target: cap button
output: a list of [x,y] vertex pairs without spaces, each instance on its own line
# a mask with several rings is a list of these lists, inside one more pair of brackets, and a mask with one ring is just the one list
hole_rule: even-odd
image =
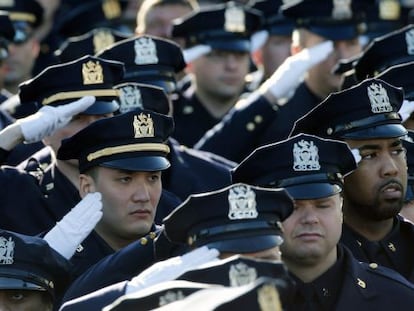
[[140,244],[142,245],[146,245],[148,243],[148,239],[144,237],[140,239]]
[[369,267],[373,269],[377,269],[378,268],[378,264],[376,263],[371,263],[370,262]]

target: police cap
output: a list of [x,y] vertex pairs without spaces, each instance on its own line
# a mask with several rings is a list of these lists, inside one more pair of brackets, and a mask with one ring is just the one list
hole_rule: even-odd
[[15,34],[13,42],[17,43],[22,43],[26,41],[33,34],[33,30],[39,26],[42,23],[44,11],[43,8],[38,1],[34,0],[15,0],[11,1],[0,1],[0,10],[7,11],[15,29]]
[[173,281],[166,281],[143,289],[136,292],[129,293],[122,296],[116,300],[110,305],[102,309],[104,311],[122,311],[151,310],[168,305],[173,302],[181,300],[190,295],[200,290],[215,287],[217,286],[201,283],[180,280],[180,281],[175,280]]
[[120,113],[124,113],[138,108],[143,109],[155,111],[155,112],[167,115],[170,113],[172,103],[171,102],[168,96],[162,88],[155,86],[151,85],[132,82],[126,82],[114,86],[114,88],[120,91],[120,106],[118,112]]
[[367,79],[358,84],[340,92],[331,93],[326,99],[305,115],[296,121],[290,135],[295,135],[299,133],[306,133],[328,138],[337,139],[369,139],[392,138],[400,137],[406,134],[406,130],[401,123],[402,119],[398,112],[403,102],[404,96],[403,88],[398,88],[379,79],[371,78],[373,79]]
[[45,291],[49,293],[52,297],[62,295],[68,284],[69,286],[70,274],[70,263],[63,257],[52,249],[45,240],[36,236],[28,236],[5,230],[0,230],[0,290],[24,290]]
[[398,87],[402,87],[404,91],[404,98],[413,102],[414,98],[414,80],[411,78],[413,73],[414,67],[414,57],[413,61],[392,66],[387,69],[380,74],[374,78],[380,79],[390,84]]
[[286,17],[294,19],[297,27],[306,29],[321,36],[331,40],[348,40],[356,38],[366,30],[365,17],[365,11],[368,5],[375,1],[369,0],[353,0],[348,1],[326,0],[303,0],[301,1],[287,1],[281,8],[282,12]]
[[228,3],[206,6],[199,10],[193,12],[181,18],[174,20],[172,36],[175,37],[185,38],[187,47],[202,44],[209,45],[214,49],[231,51],[250,52],[250,38],[251,34],[262,28],[262,17],[259,11],[247,7],[233,2],[226,2]]
[[175,89],[176,79],[175,75],[183,70],[186,65],[181,48],[175,43],[169,40],[148,35],[139,36],[120,41],[97,54],[97,56],[107,59],[119,61],[125,63],[125,74],[122,82],[135,82],[156,85],[164,88],[167,93],[171,92]]
[[252,8],[257,10],[261,12],[263,16],[263,23],[262,28],[268,31],[269,35],[291,36],[294,26],[294,21],[291,19],[286,17],[281,13],[280,8],[283,3],[283,0],[258,0],[253,3]]
[[9,53],[8,52],[8,46],[9,42],[13,41],[15,34],[14,28],[12,23],[11,22],[7,11],[0,11],[0,61],[8,57]]
[[394,65],[403,63],[405,62],[414,61],[414,25],[408,25],[408,26],[392,32],[381,37],[376,38],[365,48],[363,52],[357,60],[354,65],[355,74],[359,82],[365,79],[374,77],[386,69]]
[[167,169],[170,165],[166,157],[169,152],[169,148],[166,141],[173,130],[173,121],[171,117],[146,110],[137,109],[132,111],[112,117],[95,121],[88,126],[71,137],[62,141],[62,144],[58,151],[57,158],[62,160],[79,159],[79,169],[81,173],[94,166],[102,166],[110,168],[134,171],[158,171]]
[[191,195],[163,220],[166,237],[174,243],[186,244],[192,247],[199,247],[205,245],[215,248],[222,252],[245,253],[251,253],[271,248],[279,245],[283,242],[280,223],[290,215],[293,209],[293,202],[289,195],[282,189],[266,189],[239,183],[221,189],[216,191]]
[[124,67],[122,63],[103,59],[88,55],[71,62],[50,66],[33,78],[19,85],[19,96],[22,103],[37,102],[39,106],[48,105],[57,106],[71,102],[87,95],[92,95],[96,97],[96,102],[85,111],[84,114],[104,114],[113,112],[118,109],[119,91],[112,88],[116,84],[120,82],[124,72]]
[[72,61],[86,55],[94,55],[109,46],[119,41],[126,39],[130,36],[122,32],[110,28],[102,27],[92,29],[92,30],[82,35],[70,37],[63,42],[59,48],[59,49],[54,52],[55,56],[59,59],[60,63]]
[[356,169],[356,163],[352,153],[346,143],[334,140],[323,139],[315,136],[304,134],[300,134],[283,141],[263,146],[256,149],[235,168],[232,170],[232,182],[243,182],[266,187],[284,187],[294,199],[313,199],[327,197],[333,195],[342,191],[343,183],[343,177],[347,174]]

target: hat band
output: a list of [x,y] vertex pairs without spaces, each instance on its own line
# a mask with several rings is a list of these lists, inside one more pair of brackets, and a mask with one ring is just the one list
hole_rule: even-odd
[[209,238],[216,236],[223,236],[224,234],[246,232],[248,231],[253,232],[259,236],[260,230],[267,229],[281,230],[280,227],[280,223],[276,222],[264,221],[248,221],[246,222],[241,222],[230,224],[222,225],[200,230],[198,233],[192,234],[190,233],[187,241],[189,245],[191,245],[200,240],[203,241],[203,238]]
[[389,121],[396,120],[400,121],[402,120],[398,112],[393,112],[389,113],[376,115],[365,118],[347,123],[338,125],[333,128],[327,128],[327,134],[330,135],[337,134],[341,132],[369,126],[372,127],[378,125],[390,123]]
[[169,153],[170,149],[167,145],[159,143],[137,143],[139,144],[134,144],[112,147],[108,147],[89,154],[86,158],[89,162],[105,156],[110,156],[116,154],[130,152],[137,152],[147,151],[162,152]]
[[20,12],[9,12],[9,14],[10,20],[15,21],[27,21],[25,22],[35,23],[36,21],[36,16],[32,14]]
[[314,174],[295,177],[284,179],[277,182],[276,181],[276,186],[279,187],[286,187],[294,185],[313,183],[328,182],[338,183],[338,182],[342,184],[343,182],[343,177],[341,173],[337,172],[338,173],[328,173]]
[[120,92],[119,90],[111,89],[100,89],[96,90],[86,90],[82,91],[64,92],[58,93],[46,98],[42,101],[42,105],[47,105],[60,100],[63,100],[79,98],[90,95],[91,96],[105,96],[118,97],[120,96]]

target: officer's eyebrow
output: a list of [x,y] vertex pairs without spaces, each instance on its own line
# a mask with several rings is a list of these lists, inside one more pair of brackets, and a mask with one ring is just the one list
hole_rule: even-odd
[[[360,146],[358,148],[359,151],[370,150],[379,150],[382,148],[380,144],[368,144]],[[401,139],[394,139],[389,145],[389,147],[397,147],[402,145]]]

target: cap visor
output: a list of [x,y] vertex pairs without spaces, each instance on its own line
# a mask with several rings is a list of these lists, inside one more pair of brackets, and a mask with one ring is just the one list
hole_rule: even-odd
[[342,188],[337,184],[323,183],[307,183],[309,184],[304,184],[292,186],[284,187],[292,198],[300,200],[305,199],[316,199],[321,198],[328,197],[341,192]]
[[307,27],[310,31],[330,40],[336,41],[341,40],[348,40],[356,38],[360,35],[359,34],[355,25],[335,25],[332,24],[328,25],[319,26],[313,25]]
[[0,276],[0,289],[21,290],[19,289],[27,290],[46,291],[46,288],[42,287],[37,284],[31,283],[20,279],[4,277]]
[[383,124],[385,125],[380,125],[366,129],[362,129],[346,133],[340,136],[345,139],[356,139],[354,140],[363,139],[372,139],[391,138],[395,138],[403,136],[407,134],[407,129],[403,125],[399,124]]
[[284,239],[278,235],[267,235],[265,236],[250,236],[246,237],[244,236],[237,239],[226,240],[222,240],[214,242],[208,243],[206,245],[217,249],[221,252],[229,252],[237,254],[240,253],[252,253],[269,249],[282,244]]
[[219,50],[227,51],[242,52],[250,52],[251,45],[249,40],[243,39],[239,40],[235,40],[231,38],[227,38],[227,40],[209,41],[205,43],[210,46],[212,49]]
[[112,113],[118,110],[119,109],[119,105],[118,104],[115,100],[109,101],[100,101],[98,100],[83,112],[82,113],[82,114],[93,115],[98,115]]
[[165,157],[159,156],[138,156],[131,158],[114,160],[105,162],[99,164],[99,166],[123,170],[136,171],[161,171],[166,169],[170,167],[170,163]]

